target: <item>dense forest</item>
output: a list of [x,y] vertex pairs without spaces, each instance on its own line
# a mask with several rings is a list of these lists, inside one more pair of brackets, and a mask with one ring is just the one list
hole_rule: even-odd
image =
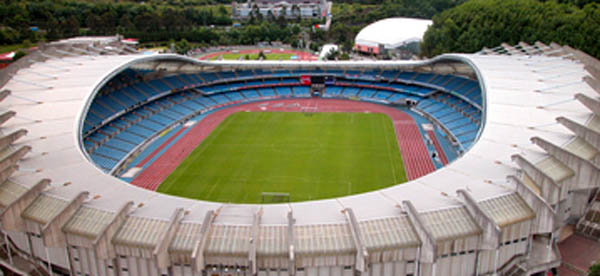
[[[105,2],[98,3],[82,1],[46,1],[6,1],[0,4],[0,44],[11,44],[18,43],[26,39],[34,42],[40,39],[53,40],[80,35],[103,35],[132,32],[149,33],[162,33],[186,31],[199,26],[222,25],[231,25],[230,12],[224,5],[200,5],[188,8],[178,8],[169,6],[162,2],[154,4],[141,4],[130,2],[117,3]],[[38,27],[42,32],[33,32],[29,30],[33,26]]]
[[[374,21],[393,16],[406,16],[428,18],[448,8],[455,6],[465,0],[424,0],[415,2],[410,0],[384,0],[334,1],[332,29],[328,32],[315,31],[310,27],[319,21],[295,20],[287,21],[282,18],[255,18],[238,28],[231,28],[231,1],[219,0],[166,0],[128,1],[44,0],[34,0],[14,1],[2,0],[0,4],[0,45],[17,44],[26,40],[33,43],[42,40],[48,41],[80,35],[111,35],[118,32],[126,36],[139,38],[143,42],[163,41],[184,39],[197,43],[230,45],[235,44],[253,44],[260,41],[272,41],[277,40],[292,44],[300,38],[299,33],[305,30],[316,45],[328,42],[340,43],[350,49],[354,37],[361,28]],[[29,27],[37,27],[40,31],[31,31]]]
[[433,17],[434,24],[428,29],[421,45],[422,53],[426,56],[434,56],[442,53],[453,52],[475,52],[480,50],[484,47],[494,47],[506,42],[513,45],[521,41],[532,43],[539,41],[546,43],[555,42],[561,44],[567,44],[600,58],[600,4],[579,0],[558,2],[554,1],[519,0],[470,0],[464,4],[445,11]]
[[554,41],[561,44],[568,44],[600,58],[600,5],[594,0],[366,0],[353,1],[345,0],[334,0],[332,25],[330,31],[313,30],[312,26],[320,21],[298,20],[286,20],[281,17],[264,18],[260,16],[243,23],[241,27],[232,27],[230,0],[140,0],[101,1],[87,0],[0,0],[0,45],[22,44],[29,45],[38,41],[48,41],[82,35],[111,35],[118,33],[137,38],[142,42],[162,42],[184,39],[197,45],[248,45],[260,42],[280,41],[297,46],[308,36],[313,50],[325,43],[338,43],[346,50],[351,49],[355,35],[366,25],[384,18],[401,16],[423,18],[433,18],[434,24],[427,32],[421,47],[424,55],[431,56],[447,52],[475,52],[485,46],[494,47],[503,42],[514,44],[520,41],[532,43],[538,40],[547,43]]

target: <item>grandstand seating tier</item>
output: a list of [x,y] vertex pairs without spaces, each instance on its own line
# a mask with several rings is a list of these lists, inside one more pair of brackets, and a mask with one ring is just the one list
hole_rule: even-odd
[[[201,111],[218,105],[276,96],[310,97],[310,86],[300,86],[298,76],[308,74],[334,74],[344,78],[342,86],[327,86],[323,97],[359,97],[364,100],[400,102],[408,98],[418,103],[417,108],[433,117],[456,136],[459,141],[465,148],[471,145],[476,138],[482,114],[479,108],[459,97],[430,88],[410,83],[421,82],[441,87],[448,91],[452,91],[477,104],[481,104],[482,96],[477,82],[459,76],[392,71],[364,72],[352,70],[347,71],[337,70],[324,71],[320,70],[275,71],[257,69],[253,71],[245,71],[171,75],[156,79],[142,81],[140,76],[150,72],[129,70],[119,75],[120,80],[112,82],[111,87],[95,98],[85,119],[83,130],[86,135],[84,139],[84,146],[92,158],[102,169],[109,171],[124,157],[138,145],[175,122]],[[192,89],[170,92],[175,89],[199,85],[196,90]],[[108,118],[120,112],[125,113],[107,122]],[[401,82],[388,82],[397,78]],[[205,95],[200,94],[198,90],[203,91]]]

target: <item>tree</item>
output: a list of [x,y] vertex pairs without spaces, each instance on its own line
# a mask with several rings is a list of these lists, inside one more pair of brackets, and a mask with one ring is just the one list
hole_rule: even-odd
[[15,52],[15,54],[12,59],[13,62],[18,60],[26,55],[26,53],[20,50],[19,50]]
[[119,26],[122,30],[127,31],[131,31],[135,29],[135,27],[130,18],[129,15],[125,14],[123,14],[120,19],[119,22]]
[[218,11],[219,15],[224,16],[228,16],[228,12],[224,5],[220,5],[218,9]]
[[267,20],[273,22],[271,21],[275,21],[275,17],[272,11],[273,10],[268,10],[266,18]]
[[326,60],[336,60],[340,54],[340,52],[334,47],[332,47],[328,53],[326,55]]
[[262,20],[262,14],[261,14],[259,9],[257,5],[258,4],[253,4],[252,8],[250,12],[251,16],[254,16],[252,17],[258,18],[260,14]]
[[22,42],[22,46],[24,49],[28,49],[31,48],[32,44],[31,46],[31,41],[27,39],[26,39]]
[[186,54],[190,49],[191,51],[191,47],[189,43],[186,39],[183,39],[178,42],[175,43],[175,52],[179,54]]
[[95,32],[101,32],[99,31],[103,30],[103,25],[102,18],[98,15],[91,13],[87,18],[85,22],[87,27],[91,29],[91,30]]
[[261,60],[266,60],[267,58],[263,51],[261,50],[258,55],[258,59]]
[[71,15],[67,20],[62,22],[60,26],[63,36],[68,37],[74,37],[79,35],[80,33],[80,27],[79,22],[75,16]]
[[590,266],[588,276],[600,276],[600,263],[593,264],[595,265]]
[[298,5],[294,4],[291,9],[292,15],[294,18],[299,19],[301,15],[301,11]]
[[103,34],[111,34],[115,32],[116,28],[116,21],[117,17],[115,13],[112,11],[106,11],[108,12],[103,13],[101,17],[101,21],[102,27],[101,25],[101,30]]
[[596,57],[600,57],[600,27],[600,3],[588,4],[582,9],[572,4],[552,1],[542,2],[535,0],[471,0],[459,6],[445,11],[441,14],[433,17],[433,23],[428,29],[420,46],[423,56],[433,56],[448,52],[473,52],[478,51],[485,47],[492,48],[503,42],[513,45],[521,41],[532,44],[538,41],[548,44],[552,42],[569,45]]
[[0,44],[15,44],[19,42],[20,38],[19,39],[19,34],[13,29],[9,27],[4,27],[6,28],[0,28]]
[[46,29],[47,35],[47,39],[50,40],[54,40],[58,39],[62,37],[62,33],[58,27],[59,27],[59,23],[58,22],[54,17],[50,17],[44,26],[45,31]]

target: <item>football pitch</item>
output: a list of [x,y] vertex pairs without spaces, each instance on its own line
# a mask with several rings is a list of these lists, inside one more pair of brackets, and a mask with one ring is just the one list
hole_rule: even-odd
[[[241,58],[245,58],[245,56],[248,56],[249,60],[258,60],[258,53],[249,54],[231,53],[226,53],[228,54],[223,54],[222,57],[225,60],[237,60]],[[294,54],[284,53],[265,53],[266,60],[290,60],[290,59],[293,55]],[[210,59],[212,60],[216,60],[220,57],[217,56],[212,58]]]
[[239,112],[229,116],[173,171],[159,187],[157,191],[183,197],[212,201],[238,203],[262,203],[261,192],[289,193],[292,202],[331,198],[376,190],[407,181],[392,121],[387,115],[376,113],[311,113],[289,112]]

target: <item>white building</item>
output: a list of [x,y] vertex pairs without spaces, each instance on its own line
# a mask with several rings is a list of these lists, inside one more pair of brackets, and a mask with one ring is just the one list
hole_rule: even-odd
[[417,43],[421,41],[428,26],[432,24],[431,20],[408,18],[388,18],[373,23],[362,29],[357,35],[355,39],[355,50],[363,53],[379,55],[385,52],[393,52],[410,44]]
[[278,17],[283,14],[285,18],[323,18],[327,16],[328,4],[325,0],[295,0],[281,1],[261,0],[257,1],[249,0],[245,3],[232,2],[232,18],[244,20],[249,18],[253,12],[259,12],[265,19],[270,14],[276,17]]

